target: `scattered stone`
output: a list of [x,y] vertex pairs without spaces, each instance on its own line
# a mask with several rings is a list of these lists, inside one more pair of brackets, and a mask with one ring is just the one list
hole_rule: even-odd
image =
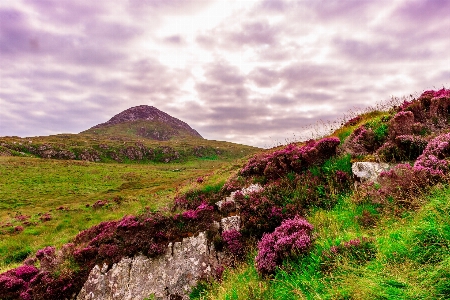
[[376,182],[381,172],[389,170],[391,166],[390,165],[386,163],[364,162],[356,162],[352,164],[352,172],[355,177],[361,182],[368,181]]

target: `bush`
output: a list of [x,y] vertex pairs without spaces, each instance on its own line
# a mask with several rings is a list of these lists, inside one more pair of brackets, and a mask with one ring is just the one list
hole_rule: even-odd
[[377,150],[377,154],[379,158],[383,161],[390,162],[394,162],[407,160],[412,161],[417,159],[419,155],[421,155],[428,143],[426,139],[420,136],[414,135],[400,135],[395,137],[394,141],[388,141],[381,147]]
[[412,134],[412,130],[414,122],[414,115],[412,112],[408,111],[402,111],[398,113],[390,120],[389,125],[389,139],[394,140],[397,136],[402,135],[407,135]]
[[353,131],[344,143],[342,147],[346,153],[350,153],[353,157],[362,155],[366,155],[373,152],[378,146],[376,140],[375,135],[372,129],[367,129],[363,126],[359,126],[355,131]]
[[241,257],[244,253],[244,248],[243,243],[242,236],[240,232],[234,229],[233,229],[226,231],[222,232],[222,235],[221,235],[227,249],[236,257]]
[[418,158],[414,166],[418,169],[425,169],[434,174],[443,175],[450,170],[450,164],[448,160],[450,156],[450,132],[439,136],[430,141],[427,146],[423,152]]
[[240,171],[240,175],[245,177],[256,176],[264,176],[269,179],[277,179],[291,172],[299,173],[307,169],[312,166],[320,164],[327,159],[336,154],[336,149],[340,142],[339,138],[333,137],[325,138],[318,141],[311,140],[306,143],[306,145],[300,147],[294,144],[291,144],[280,150],[271,153],[253,157]]
[[411,112],[413,113],[415,121],[425,124],[430,129],[437,130],[449,127],[448,120],[449,122],[450,94],[450,90],[444,88],[437,91],[426,91],[416,100],[406,103],[400,107],[401,110]]
[[235,193],[235,199],[236,203],[239,208],[239,212],[241,219],[241,232],[246,237],[253,237],[259,239],[263,233],[273,231],[278,226],[279,226],[282,220],[290,216],[290,214],[285,210],[281,204],[277,204],[274,200],[267,197],[259,193],[252,193],[245,196],[241,193]]
[[264,234],[261,240],[258,244],[258,253],[255,259],[255,264],[258,271],[261,275],[270,275],[275,271],[276,267],[281,265],[283,259],[294,256],[306,253],[310,248],[312,244],[312,234],[313,226],[304,219],[297,216],[294,218],[283,221],[281,225],[276,228],[274,232],[268,234]]
[[418,207],[418,196],[429,190],[430,187],[443,180],[442,173],[434,172],[428,168],[418,167],[413,167],[408,164],[400,164],[388,171],[381,173],[378,179],[378,184],[371,183],[365,183],[361,185],[356,198],[358,202],[370,201],[368,202],[379,205],[383,207],[397,209],[395,210],[412,209]]

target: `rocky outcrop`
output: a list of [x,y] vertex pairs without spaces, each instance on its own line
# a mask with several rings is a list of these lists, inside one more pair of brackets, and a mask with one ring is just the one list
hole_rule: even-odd
[[109,269],[107,265],[94,267],[82,289],[76,299],[81,300],[127,300],[144,299],[150,297],[157,299],[189,299],[188,294],[200,279],[204,279],[214,275],[220,263],[218,256],[213,246],[209,244],[205,233],[201,232],[198,236],[185,238],[180,242],[170,243],[165,254],[156,258],[149,258],[142,255],[131,258],[124,258],[119,263],[115,264]]
[[352,172],[356,179],[362,182],[367,181],[369,181],[376,182],[378,177],[379,176],[381,172],[386,171],[390,169],[390,165],[386,163],[366,162],[356,162],[352,164]]

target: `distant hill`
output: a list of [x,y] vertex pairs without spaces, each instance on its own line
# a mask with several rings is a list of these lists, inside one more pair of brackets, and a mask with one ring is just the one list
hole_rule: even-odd
[[81,133],[98,135],[138,137],[154,140],[163,141],[182,138],[203,138],[197,131],[193,129],[186,123],[152,106],[142,105],[130,108],[114,116],[109,121],[97,125]]
[[69,160],[80,160],[96,162],[154,162],[158,163],[183,162],[194,159],[210,159],[217,160],[236,159],[259,151],[259,148],[222,141],[213,141],[205,139],[195,130],[186,123],[165,113],[152,106],[143,105],[130,108],[116,115],[106,122],[95,126],[78,134],[62,134],[47,136],[22,138],[18,137],[0,137],[0,156],[31,156],[45,158]]

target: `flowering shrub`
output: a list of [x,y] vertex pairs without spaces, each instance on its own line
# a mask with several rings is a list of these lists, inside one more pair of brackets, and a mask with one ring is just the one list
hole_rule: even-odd
[[306,143],[306,145],[300,147],[294,144],[290,144],[283,149],[271,153],[253,157],[240,171],[240,175],[247,177],[252,176],[264,176],[269,179],[276,179],[290,172],[294,172],[298,173],[305,170],[309,167],[321,163],[336,153],[336,149],[340,142],[338,138],[334,137],[329,138],[325,138],[318,141],[311,140]]
[[412,135],[401,135],[397,136],[393,142],[389,141],[377,150],[377,156],[383,161],[389,162],[391,161],[395,162],[398,161],[411,160],[409,161],[416,160],[419,155],[423,152],[428,143],[426,139],[420,136]]
[[240,232],[234,229],[233,229],[226,231],[222,232],[222,238],[227,249],[234,255],[238,257],[243,255],[244,253],[244,248],[242,238],[242,236]]
[[17,221],[21,221],[22,222],[27,220],[31,217],[28,215],[16,215],[15,218]]
[[312,242],[312,234],[313,226],[304,219],[297,216],[295,218],[284,220],[280,226],[275,229],[275,231],[269,234],[264,234],[261,240],[258,244],[258,253],[255,259],[255,264],[258,271],[261,275],[267,275],[271,274],[275,271],[276,267],[280,265],[284,259],[293,255],[297,255],[305,253],[310,249]]
[[29,282],[37,275],[39,271],[36,267],[28,265],[23,265],[18,267],[0,275],[0,297],[5,300],[12,299],[18,299],[18,298],[26,300],[31,299],[29,292]]
[[53,270],[55,266],[56,260],[55,262],[56,255],[55,251],[55,247],[54,247],[49,246],[44,248],[37,251],[35,257],[40,261],[41,269],[49,270]]
[[393,206],[394,209],[410,209],[418,206],[417,200],[417,196],[426,191],[432,186],[443,179],[442,174],[428,168],[420,167],[413,167],[408,164],[400,164],[388,171],[381,173],[378,179],[379,188],[372,183],[361,184],[359,192],[356,197],[357,201],[368,201],[374,204],[377,204],[387,208]]
[[450,132],[439,136],[430,141],[427,146],[423,152],[418,158],[414,165],[417,169],[423,168],[434,174],[444,175],[444,173],[448,172],[450,168],[450,164],[448,160],[450,156]]
[[349,153],[353,156],[364,155],[368,154],[374,151],[377,145],[376,144],[375,135],[372,129],[367,129],[363,126],[359,126],[355,131],[354,130],[346,140],[343,145],[345,152]]
[[418,99],[404,105],[400,109],[404,111],[409,111],[413,113],[415,118],[416,122],[421,122],[434,129],[448,128],[449,115],[450,99],[450,90],[444,88],[437,91],[425,91]]
[[253,193],[245,196],[241,193],[235,193],[235,200],[239,208],[239,212],[241,219],[241,231],[244,236],[249,237],[254,237],[258,238],[262,236],[263,233],[273,231],[278,226],[279,226],[282,220],[290,216],[288,212],[283,209],[282,205],[277,203],[273,200],[259,193]]
[[51,220],[52,218],[51,214],[49,213],[45,213],[41,215],[39,219],[43,222],[46,222]]
[[358,124],[362,119],[362,117],[361,116],[357,116],[349,120],[344,124],[343,125],[344,127],[349,126],[354,126]]
[[408,111],[403,111],[399,112],[390,120],[389,125],[389,136],[391,140],[395,139],[397,136],[402,135],[408,135],[412,134],[412,130],[414,122],[414,115],[412,112]]
[[352,260],[359,264],[364,263],[371,260],[375,258],[376,254],[376,248],[373,242],[373,240],[365,237],[359,238],[350,240],[346,242],[340,243],[335,246],[331,246],[329,250],[323,251],[321,257],[322,262],[321,267],[322,271],[327,272],[331,271],[335,267],[337,263],[341,261],[345,258]]
[[219,193],[214,190],[204,190],[194,189],[196,190],[191,190],[181,195],[176,196],[172,209],[172,211],[179,209],[185,209],[190,210],[195,209],[203,203],[213,204],[221,199],[223,194]]

